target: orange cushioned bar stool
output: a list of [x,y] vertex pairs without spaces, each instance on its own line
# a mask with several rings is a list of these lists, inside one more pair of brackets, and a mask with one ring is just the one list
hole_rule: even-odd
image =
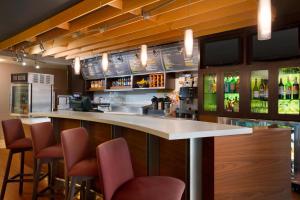
[[184,182],[176,178],[159,176],[139,177],[134,177],[134,175],[129,150],[126,141],[122,138],[118,138],[101,144],[97,147],[98,172],[102,179],[102,183],[104,194],[104,200],[175,200],[181,200],[185,186]]
[[98,177],[97,164],[96,157],[91,157],[89,145],[89,138],[86,129],[82,128],[76,128],[67,130],[61,132],[61,140],[63,148],[63,151],[66,168],[66,172],[68,177],[67,180],[70,178],[71,179],[71,183],[67,200],[73,199],[75,192],[75,186],[76,182],[80,182],[82,187],[81,190],[81,198],[85,197],[87,199],[88,192],[90,189],[90,185],[92,180]]
[[[35,162],[34,175],[34,181],[32,199],[34,200],[36,199],[50,189],[53,198],[54,192],[54,184],[53,165],[54,161],[58,160],[63,159],[63,154],[61,145],[57,144],[55,140],[53,128],[51,122],[46,122],[42,123],[31,125],[31,133],[33,145],[34,158]],[[48,187],[39,192],[38,191],[38,186],[40,173],[42,164],[48,164]]]
[[[25,138],[25,136],[21,120],[19,119],[10,119],[12,120],[8,120],[2,121],[2,125],[5,143],[6,145],[6,149],[10,150],[9,151],[9,155],[8,158],[4,177],[1,192],[0,200],[3,200],[5,194],[7,183],[14,182],[19,182],[19,194],[22,194],[23,190],[23,182],[31,181],[33,181],[28,179],[24,179],[24,176],[29,176],[33,174],[24,174],[24,162],[25,152],[27,151],[31,151],[32,149],[32,143],[31,139],[27,138]],[[15,153],[20,153],[21,155],[20,166],[20,173],[10,178],[9,177],[10,168],[12,160],[13,154],[17,154]]]

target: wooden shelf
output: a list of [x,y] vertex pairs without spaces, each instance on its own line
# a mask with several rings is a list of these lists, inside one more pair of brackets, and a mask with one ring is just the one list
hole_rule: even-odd
[[99,91],[104,91],[105,89],[105,87],[102,87],[98,88],[90,88],[86,91],[92,92]]

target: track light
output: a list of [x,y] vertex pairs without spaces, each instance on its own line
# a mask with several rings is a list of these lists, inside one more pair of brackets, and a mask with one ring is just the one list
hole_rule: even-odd
[[108,63],[109,65],[108,60],[108,54],[107,53],[103,53],[102,56],[102,67],[103,71],[107,71],[108,69]]
[[184,44],[186,57],[188,58],[192,57],[193,53],[193,30],[191,29],[187,29],[186,31],[185,29],[184,38]]
[[41,52],[45,52],[46,50],[44,47],[43,43],[41,42],[40,41],[39,45]]
[[147,64],[148,57],[147,54],[147,45],[141,45],[141,64],[144,66],[148,65]]
[[80,58],[78,57],[77,56],[74,60],[74,73],[77,75],[81,74],[80,73],[80,67],[81,69],[80,62]]
[[259,0],[258,9],[258,40],[267,40],[271,39],[272,23],[272,17],[271,4],[271,0]]

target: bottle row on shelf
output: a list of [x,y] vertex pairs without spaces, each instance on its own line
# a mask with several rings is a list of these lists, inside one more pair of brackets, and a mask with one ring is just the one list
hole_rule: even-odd
[[239,93],[240,85],[240,81],[239,76],[235,76],[229,75],[224,78],[224,92],[227,93]]
[[290,77],[288,76],[284,85],[283,80],[283,78],[280,78],[279,85],[278,84],[279,91],[278,98],[281,99],[285,99],[289,100],[294,99],[298,100],[299,98],[299,84],[297,78],[298,77],[294,77],[294,79],[293,84],[290,80]]
[[269,93],[268,90],[268,80],[266,79],[262,79],[261,78],[260,83],[258,87],[258,81],[256,77],[255,79],[254,86],[253,88],[252,99],[257,100],[264,100],[264,101],[268,100]]

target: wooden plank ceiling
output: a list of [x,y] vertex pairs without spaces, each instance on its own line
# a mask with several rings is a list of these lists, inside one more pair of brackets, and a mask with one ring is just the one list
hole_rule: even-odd
[[[184,30],[192,27],[195,37],[256,25],[257,9],[257,0],[85,0],[72,7],[12,37],[0,42],[0,50],[8,49],[12,49],[16,51],[23,50],[30,54],[40,54],[44,56],[52,56],[56,58],[61,58],[72,59],[78,56],[82,58],[91,56],[105,52],[114,52],[136,48],[143,44],[154,45],[182,40]],[[41,48],[41,43],[44,48]]]

